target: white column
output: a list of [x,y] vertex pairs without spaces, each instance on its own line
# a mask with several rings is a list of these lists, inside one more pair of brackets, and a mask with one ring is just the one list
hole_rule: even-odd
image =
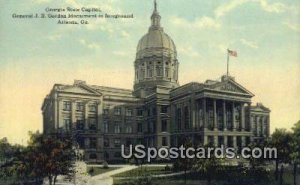
[[226,103],[224,99],[223,102],[223,123],[224,131],[228,130],[227,129],[227,120],[226,115],[227,117],[226,112]]
[[218,130],[217,115],[216,98],[215,100],[214,98],[213,103],[213,108],[214,122],[214,130]]
[[206,98],[204,98],[202,99],[203,113],[203,121],[204,119],[203,126],[205,130],[207,127],[207,121],[206,106]]
[[76,100],[72,101],[71,110],[72,111],[71,114],[71,119],[72,129],[76,129],[76,101],[74,101]]
[[242,103],[241,106],[240,120],[241,122],[241,131],[245,131],[245,110],[244,103]]
[[96,103],[97,109],[97,129],[101,131],[102,131],[102,124],[101,126],[102,120],[102,116],[101,118],[102,112],[101,101],[99,101]]
[[84,105],[84,119],[85,127],[84,125],[85,130],[89,129],[88,124],[88,102],[85,102]]
[[58,112],[59,110],[57,97],[56,96],[58,95],[55,95],[54,102],[53,110],[54,114],[54,129],[56,130],[58,127]]
[[208,143],[208,136],[206,135],[205,134],[203,139],[204,139],[203,141],[203,145],[207,145]]
[[235,116],[235,108],[234,107],[235,103],[233,101],[232,104],[232,123],[233,129],[231,130],[236,131],[236,127]]
[[226,135],[224,135],[224,147],[228,147],[228,139]]

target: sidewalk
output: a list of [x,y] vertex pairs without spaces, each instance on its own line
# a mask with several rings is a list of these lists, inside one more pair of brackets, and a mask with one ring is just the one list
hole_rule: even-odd
[[113,178],[111,176],[127,171],[137,168],[138,168],[138,166],[126,165],[121,165],[124,166],[119,169],[114,170],[101,174],[91,177],[88,182],[89,185],[113,185]]

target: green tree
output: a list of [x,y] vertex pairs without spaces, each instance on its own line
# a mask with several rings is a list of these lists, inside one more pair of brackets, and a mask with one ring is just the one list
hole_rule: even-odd
[[[194,159],[187,158],[185,155],[185,158],[182,158],[180,157],[175,160],[173,164],[173,168],[176,170],[184,171],[184,175],[185,183],[186,184],[187,175],[187,171],[192,169],[194,161]],[[190,147],[193,147],[193,145],[192,141],[188,138],[186,139],[185,140],[183,146],[186,149]]]
[[282,163],[289,163],[290,161],[290,154],[292,151],[292,150],[289,145],[292,141],[292,133],[287,131],[286,129],[276,129],[272,135],[270,145],[273,147],[277,148],[277,157],[275,160],[276,168],[275,173],[275,177],[276,181],[278,180],[279,172],[279,164]]
[[[223,159],[217,158],[211,153],[210,157],[206,158],[202,158],[196,159],[196,160],[193,166],[193,170],[194,170],[199,173],[205,175],[207,179],[207,184],[210,185],[214,175],[216,175],[217,172],[222,170],[223,169],[222,160]],[[206,151],[208,151],[207,149]]]
[[63,175],[70,176],[74,174],[74,165],[75,153],[72,147],[72,142],[70,138],[55,136],[56,135],[48,136],[43,135],[38,132],[34,133],[30,132],[30,141],[28,142],[28,146],[21,155],[18,156],[18,163],[15,164],[15,169],[20,178],[21,177],[41,178],[48,177],[50,185],[55,184],[58,175]]
[[[258,167],[260,167],[264,165],[267,159],[265,159],[263,155],[258,158],[256,158],[251,155],[250,158],[248,158],[250,166],[252,171],[256,171]],[[263,149],[264,147],[268,147],[270,144],[268,142],[264,142],[258,143],[254,142],[248,145],[248,146],[252,151],[254,148],[258,148]]]
[[297,171],[297,167],[300,162],[300,119],[296,124],[295,122],[293,129],[292,127],[293,133],[293,138],[289,145],[292,150],[292,152],[290,154],[291,161],[293,164],[293,177],[294,185],[297,185],[297,179],[296,181]]

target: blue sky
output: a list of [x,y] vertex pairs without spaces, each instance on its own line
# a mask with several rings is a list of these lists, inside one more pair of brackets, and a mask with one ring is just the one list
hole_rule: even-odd
[[[0,0],[0,50],[0,137],[7,136],[12,142],[25,142],[27,138],[27,131],[41,129],[42,118],[40,109],[43,99],[50,90],[54,83],[73,83],[74,79],[86,80],[90,84],[113,86],[127,88],[132,88],[133,78],[133,62],[135,58],[136,47],[139,40],[147,31],[150,24],[150,17],[153,10],[153,0],[96,0],[92,1],[80,0],[12,0],[8,1]],[[158,10],[162,18],[162,25],[164,29],[173,39],[177,48],[180,65],[179,79],[181,84],[196,81],[202,82],[208,79],[217,79],[226,72],[226,48],[237,50],[238,58],[232,58],[230,64],[230,72],[236,79],[240,83],[256,95],[252,102],[262,102],[272,110],[271,119],[271,130],[277,127],[289,128],[300,119],[300,101],[298,97],[300,90],[300,14],[300,2],[292,0],[220,0],[206,1],[184,0],[158,0]],[[105,12],[112,14],[119,13],[134,14],[135,19],[99,19],[95,21],[90,21],[90,25],[58,25],[56,19],[12,19],[12,13],[20,14],[43,13],[46,7],[56,8],[77,7],[99,7]]]

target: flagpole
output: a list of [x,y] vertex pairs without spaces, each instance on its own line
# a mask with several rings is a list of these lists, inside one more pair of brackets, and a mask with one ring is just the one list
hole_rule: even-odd
[[229,53],[227,48],[227,78],[229,75]]

